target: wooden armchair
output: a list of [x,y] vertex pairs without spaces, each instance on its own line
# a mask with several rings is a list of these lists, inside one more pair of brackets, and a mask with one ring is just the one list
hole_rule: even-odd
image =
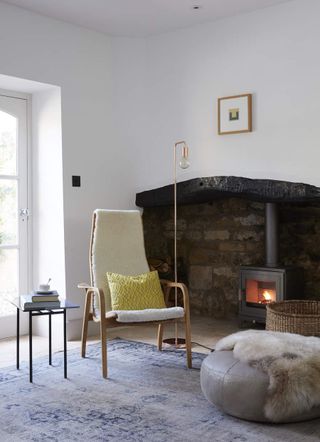
[[[106,276],[106,272],[112,272],[127,275],[135,275],[148,272],[149,269],[145,254],[142,222],[140,212],[136,210],[125,211],[99,210],[93,213],[89,258],[91,285],[80,283],[78,287],[84,289],[86,294],[83,320],[81,356],[85,357],[88,328],[89,321],[94,321],[100,323],[100,334],[102,350],[102,377],[107,378],[107,350],[106,331],[107,327],[153,323],[158,326],[158,350],[162,350],[163,325],[170,322],[183,322],[185,326],[187,364],[188,368],[192,368],[191,339],[189,302],[189,297],[187,288],[184,284],[161,280],[167,306],[170,290],[176,288],[182,292],[183,302],[183,308],[171,308],[134,311],[112,311],[110,294]],[[122,323],[121,317],[126,318]],[[130,316],[135,319],[130,320]]]

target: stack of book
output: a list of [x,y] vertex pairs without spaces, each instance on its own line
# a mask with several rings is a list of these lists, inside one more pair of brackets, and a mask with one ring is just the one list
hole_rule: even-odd
[[54,291],[44,292],[37,291],[32,294],[28,295],[24,295],[20,296],[20,302],[23,309],[39,308],[43,308],[45,309],[50,308],[54,309],[55,308],[59,308],[60,304],[59,295],[57,291],[53,290]]

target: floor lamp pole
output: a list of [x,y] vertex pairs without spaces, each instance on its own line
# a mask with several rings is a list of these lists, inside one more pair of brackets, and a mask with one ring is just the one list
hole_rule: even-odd
[[[177,189],[176,156],[176,149],[179,144],[177,142],[174,146],[174,282],[176,283],[178,282],[177,273]],[[178,344],[178,324],[176,320],[175,325],[175,345],[177,348]],[[177,307],[178,303],[177,287],[174,288],[175,292],[175,307]]]
[[[188,156],[188,147],[185,141],[179,141],[174,144],[174,151],[173,164],[174,168],[173,173],[174,182],[173,180],[174,196],[174,282],[177,283],[178,282],[177,259],[177,172],[176,168],[177,156],[177,147],[182,145],[181,159],[179,163],[180,168],[185,169],[189,167]],[[174,342],[174,345],[177,347],[184,344],[186,340],[178,338],[178,324],[179,323],[175,322],[175,336],[174,340],[168,338],[164,342],[171,344]],[[178,303],[177,287],[175,287],[175,307]]]

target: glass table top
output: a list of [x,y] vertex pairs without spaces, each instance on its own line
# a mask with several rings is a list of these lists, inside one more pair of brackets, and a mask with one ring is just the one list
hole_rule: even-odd
[[50,305],[50,302],[43,302],[43,306],[39,307],[33,306],[24,306],[24,301],[21,300],[21,298],[16,298],[12,300],[7,299],[9,302],[17,308],[24,312],[30,311],[53,310],[62,310],[75,308],[79,308],[80,306],[68,300],[64,299],[60,300],[60,305],[58,306],[54,306]]

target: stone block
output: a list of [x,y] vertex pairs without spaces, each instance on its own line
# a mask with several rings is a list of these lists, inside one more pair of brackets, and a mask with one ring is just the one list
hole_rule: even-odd
[[206,290],[211,289],[212,287],[212,267],[210,266],[205,266],[191,265],[189,269],[189,284],[191,289]]
[[217,260],[218,253],[216,249],[208,248],[201,247],[200,245],[194,245],[189,251],[189,261],[191,264],[200,265],[208,265]]
[[204,220],[202,219],[200,220],[193,220],[189,221],[188,225],[188,229],[193,230],[203,230],[204,228]]
[[197,241],[201,240],[202,238],[202,232],[197,230],[188,230],[186,233],[186,238],[190,240]]
[[247,216],[243,217],[235,217],[234,220],[244,226],[264,225],[265,221],[263,216],[257,215],[252,213]]
[[[163,234],[164,237],[168,239],[174,239],[174,231],[164,231]],[[177,240],[181,240],[183,236],[183,232],[179,231],[177,231]]]
[[218,246],[220,251],[225,252],[243,252],[247,250],[245,242],[227,241],[226,241],[219,243],[219,245]]
[[264,232],[262,231],[258,232],[251,230],[245,230],[247,231],[238,232],[234,233],[233,238],[234,239],[240,241],[252,240],[257,242],[262,240],[264,236]]
[[[177,230],[186,230],[187,226],[187,221],[184,219],[178,218],[177,223]],[[163,225],[165,230],[172,230],[174,229],[174,225],[173,216],[172,219],[170,219],[164,222]]]
[[165,221],[163,224],[165,230],[173,231],[174,227],[174,223],[173,219],[168,219],[170,220]]
[[237,272],[233,271],[234,270],[230,267],[214,267],[213,270],[213,272],[215,275],[228,277],[229,278],[233,277],[233,278],[237,276]]
[[204,234],[204,239],[207,240],[222,240],[220,241],[228,240],[230,237],[230,232],[227,230],[211,230],[209,231],[205,231]]

